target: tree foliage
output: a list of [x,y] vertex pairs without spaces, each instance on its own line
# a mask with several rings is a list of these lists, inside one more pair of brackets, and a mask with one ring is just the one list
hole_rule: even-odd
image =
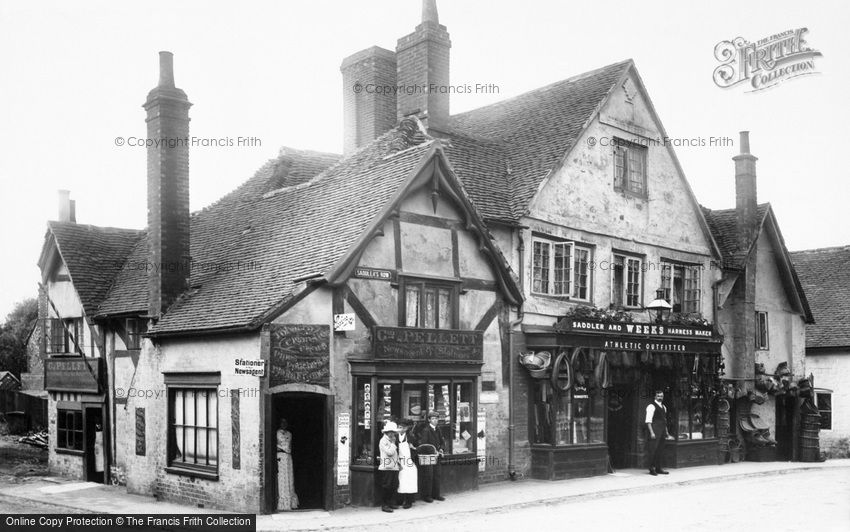
[[0,327],[0,371],[10,371],[19,378],[21,373],[27,371],[27,350],[26,341],[30,331],[38,316],[38,306],[36,298],[28,298],[16,304],[12,312],[8,314],[5,322]]

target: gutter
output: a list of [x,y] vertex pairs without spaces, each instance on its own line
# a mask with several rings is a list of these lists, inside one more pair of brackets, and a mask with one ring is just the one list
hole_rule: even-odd
[[[515,457],[515,424],[514,401],[514,365],[511,336],[517,333],[514,329],[521,324],[524,318],[523,303],[521,300],[517,307],[517,319],[510,322],[508,331],[510,344],[509,349],[511,356],[508,362],[509,366],[509,396],[508,400],[509,412],[509,423],[508,428],[509,444],[508,469],[509,479],[513,481],[517,480],[517,476],[514,459]],[[517,226],[518,245],[517,247],[518,253],[519,287],[521,294],[524,294],[524,241],[521,231],[521,226]]]

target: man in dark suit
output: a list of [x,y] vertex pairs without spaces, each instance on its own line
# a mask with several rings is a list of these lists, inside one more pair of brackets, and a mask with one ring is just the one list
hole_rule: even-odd
[[664,394],[662,390],[657,390],[655,393],[654,401],[646,407],[646,414],[645,421],[647,428],[648,435],[647,440],[647,448],[649,456],[649,473],[654,476],[661,474],[669,474],[662,467],[664,449],[666,440],[673,439],[669,434],[667,428],[667,411],[666,407],[663,403]]
[[432,460],[435,460],[433,465],[420,465],[419,471],[420,487],[420,492],[424,501],[430,503],[434,500],[442,501],[446,499],[440,495],[440,460],[443,454],[445,446],[444,439],[437,427],[439,415],[433,411],[428,414],[429,424],[421,430],[418,436],[419,455],[435,455]]

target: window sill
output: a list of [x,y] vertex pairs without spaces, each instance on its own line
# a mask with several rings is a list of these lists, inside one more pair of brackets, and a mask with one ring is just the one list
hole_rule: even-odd
[[61,448],[56,447],[54,450],[56,454],[63,454],[83,457],[85,453],[83,450],[77,450]]
[[615,191],[625,196],[637,199],[644,200],[644,201],[648,199],[648,195],[644,192],[645,193],[638,193],[622,187],[614,187]]
[[190,469],[177,466],[169,466],[165,467],[165,471],[170,474],[198,478],[215,481],[218,481],[219,477],[217,471],[206,471]]

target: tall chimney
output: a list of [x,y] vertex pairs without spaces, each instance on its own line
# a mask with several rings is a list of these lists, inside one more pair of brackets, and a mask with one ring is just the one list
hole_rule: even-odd
[[70,190],[59,189],[58,192],[58,221],[63,222],[75,222],[75,201],[70,199]]
[[158,318],[186,288],[189,271],[190,216],[189,205],[189,160],[188,145],[189,123],[188,111],[191,104],[183,91],[175,87],[174,81],[172,53],[164,51],[159,53],[160,73],[158,86],[151,90],[143,107],[147,113],[147,138],[159,142],[151,142],[147,151],[148,229],[149,255],[148,259],[152,266],[148,271],[148,308],[150,316]]
[[428,127],[439,130],[448,124],[449,114],[450,52],[451,43],[446,27],[440,24],[435,0],[422,0],[422,21],[416,28],[414,32],[398,40],[396,52],[398,73],[397,77],[400,88],[397,101],[397,116],[399,120],[412,114],[425,115]]
[[740,136],[740,154],[734,157],[735,167],[736,199],[737,231],[740,249],[746,249],[751,245],[758,219],[757,208],[757,198],[756,157],[750,154],[749,131],[741,131]]
[[396,83],[396,54],[389,50],[374,46],[344,58],[340,69],[343,77],[344,119],[344,154],[348,154],[365,145],[394,127],[396,123],[396,108],[397,102],[395,89]]

